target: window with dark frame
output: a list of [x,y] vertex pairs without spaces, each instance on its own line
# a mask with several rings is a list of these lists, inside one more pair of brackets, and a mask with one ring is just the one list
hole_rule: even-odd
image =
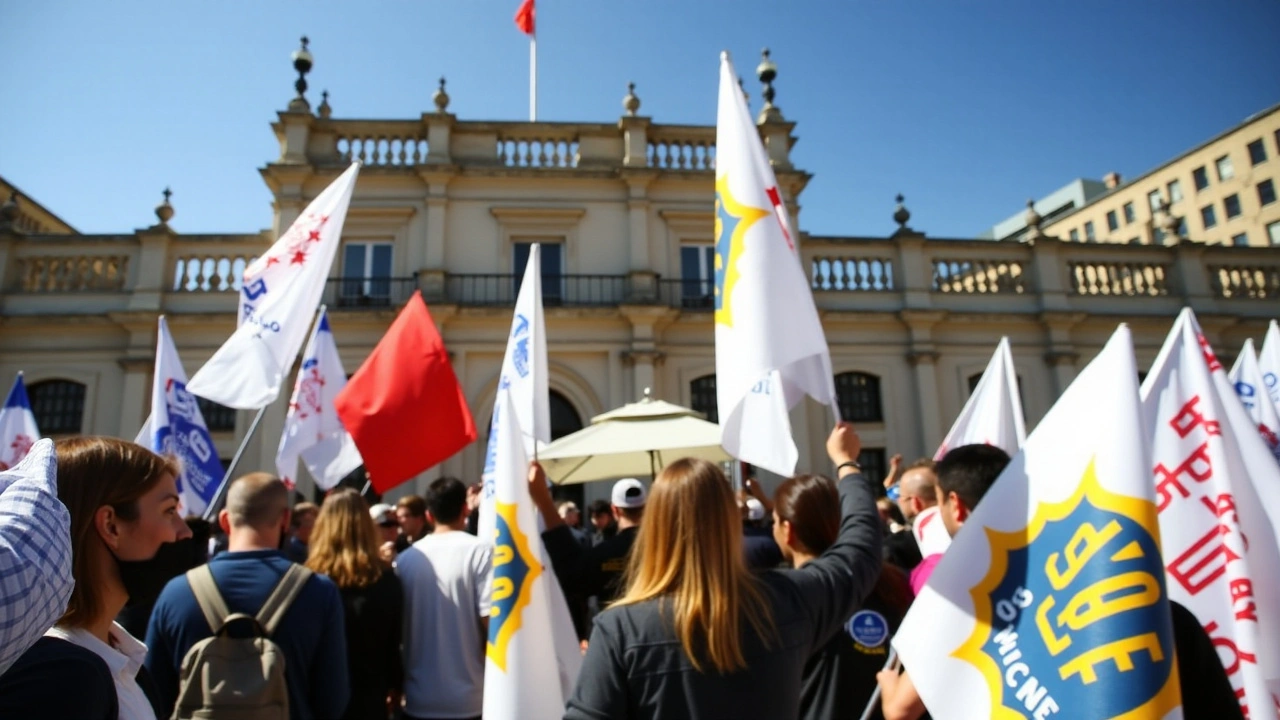
[[1135,209],[1132,202],[1128,202],[1123,205],[1123,213],[1126,224],[1130,224],[1136,221]]
[[1167,185],[1167,189],[1169,201],[1171,205],[1180,202],[1183,198],[1181,190],[1180,181],[1176,179],[1171,181]]
[[[543,302],[548,305],[560,305],[563,301],[565,292],[563,266],[563,244],[558,241],[537,240],[540,247],[540,262]],[[533,242],[518,241],[513,243],[513,271],[514,275],[513,298],[518,295]]]
[[887,473],[886,453],[884,448],[862,448],[857,460],[862,469],[862,473],[865,479],[873,481],[876,486],[880,485]]
[[850,422],[877,423],[883,422],[883,416],[879,376],[855,371],[836,374],[835,379],[836,395],[842,418]]
[[1257,191],[1260,205],[1265,206],[1275,202],[1277,198],[1276,192],[1272,179],[1267,179],[1257,184]]
[[1247,233],[1240,233],[1232,237],[1232,245],[1239,247],[1246,247],[1249,245]]
[[1206,230],[1213,228],[1217,224],[1215,207],[1212,205],[1208,205],[1201,208],[1201,214],[1203,226]]
[[236,415],[236,409],[228,407],[202,397],[196,396],[197,404],[208,430],[212,432],[235,431]]
[[1094,223],[1091,221],[1086,221],[1084,227],[1086,241],[1091,242],[1096,241],[1096,237]]
[[1255,166],[1267,161],[1267,154],[1262,139],[1260,138],[1250,143],[1247,146],[1251,164]]
[[1234,176],[1233,164],[1229,155],[1218,158],[1215,162],[1218,176],[1220,181],[1226,181],[1232,179]]
[[1119,225],[1118,218],[1116,211],[1113,210],[1106,213],[1106,219],[1109,232],[1118,230]]
[[1225,215],[1227,219],[1232,219],[1242,214],[1240,201],[1237,194],[1232,194],[1223,199],[1224,205]]
[[696,378],[690,382],[691,408],[696,411],[704,414],[709,422],[718,423],[718,405],[716,381],[716,375],[712,374]]
[[31,384],[28,389],[29,398],[39,431],[45,436],[56,435],[77,434],[82,431],[86,385],[68,380],[49,380]]
[[1205,190],[1209,185],[1209,180],[1206,167],[1205,166],[1201,166],[1193,170],[1193,180],[1197,192]]

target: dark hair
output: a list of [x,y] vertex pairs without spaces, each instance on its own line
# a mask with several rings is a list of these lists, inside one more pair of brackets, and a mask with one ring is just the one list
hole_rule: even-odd
[[592,517],[603,514],[611,514],[611,505],[608,501],[601,499],[594,501],[589,505],[589,511],[588,516]]
[[401,498],[396,505],[399,508],[405,508],[413,517],[425,517],[428,508],[426,500],[416,495],[410,495]]
[[425,502],[427,508],[432,514],[436,522],[446,524],[453,523],[461,517],[466,505],[466,487],[459,479],[452,477],[443,477],[436,480],[429,486]]
[[816,555],[825,551],[836,540],[840,522],[840,502],[835,483],[822,475],[799,475],[784,481],[775,492],[774,508],[780,520],[789,522],[798,540],[805,550]]
[[643,517],[644,511],[644,505],[639,507],[631,508],[625,508],[619,507],[618,509],[621,515],[630,522],[639,523]]
[[974,510],[983,497],[1010,461],[1010,456],[1003,450],[997,447],[983,444],[972,444],[955,448],[947,453],[937,464],[936,472],[944,497],[954,492],[970,511]]

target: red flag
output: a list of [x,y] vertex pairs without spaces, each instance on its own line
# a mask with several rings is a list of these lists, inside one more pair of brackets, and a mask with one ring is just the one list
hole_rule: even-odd
[[419,292],[415,293],[373,351],[335,400],[336,411],[361,453],[373,487],[381,494],[448,458],[476,439],[478,435],[466,399],[453,371],[443,340]]
[[531,36],[535,34],[535,0],[523,0],[514,18],[516,26],[523,32]]

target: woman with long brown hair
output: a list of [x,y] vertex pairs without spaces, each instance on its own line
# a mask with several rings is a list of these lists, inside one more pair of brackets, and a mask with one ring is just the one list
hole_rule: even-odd
[[379,538],[368,505],[357,491],[344,487],[325,498],[310,535],[307,567],[330,578],[338,587],[343,598],[351,695],[343,718],[347,720],[386,720],[389,705],[397,704],[403,681],[403,670],[400,651],[403,597],[401,583],[394,573],[379,557]]
[[75,585],[65,613],[48,634],[91,650],[105,661],[112,674],[118,696],[120,720],[155,719],[158,699],[138,682],[138,674],[145,659],[146,647],[114,621],[130,596],[148,584],[151,562],[163,544],[190,537],[191,533],[181,515],[176,480],[179,470],[173,462],[133,443],[109,437],[73,437],[56,442],[58,497],[69,510]]
[[[807,658],[826,643],[870,591],[880,568],[880,531],[871,488],[855,462],[861,445],[851,425],[840,422],[829,436],[826,447],[840,477],[841,524],[835,543],[803,568],[751,574],[743,558],[741,524],[732,489],[718,465],[688,458],[671,463],[656,478],[629,562],[625,594],[596,619],[578,684],[567,706],[566,718],[696,717],[789,718],[798,717],[802,669]],[[530,491],[546,493],[534,478]]]
[[[882,669],[887,658],[890,640],[909,608],[912,596],[907,576],[898,567],[885,563],[873,589],[864,603],[850,616],[842,629],[805,663],[802,684],[800,717],[804,720],[825,720],[859,717],[876,688],[876,673]],[[799,475],[785,481],[775,490],[773,534],[788,563],[794,568],[802,568],[821,554],[836,541],[840,525],[839,498],[835,483],[821,475]],[[878,706],[872,718],[881,718]]]

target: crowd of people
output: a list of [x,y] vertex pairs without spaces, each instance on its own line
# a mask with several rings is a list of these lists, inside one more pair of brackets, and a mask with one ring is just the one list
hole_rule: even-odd
[[[425,496],[371,505],[354,489],[332,490],[321,504],[295,503],[280,478],[256,471],[233,481],[215,523],[181,516],[174,463],[130,442],[87,436],[37,444],[24,462],[0,475],[0,717],[124,718],[262,717],[378,719],[481,718],[494,546],[477,535],[478,487],[447,476],[431,483]],[[771,495],[750,476],[736,495],[721,466],[689,458],[670,463],[649,484],[630,478],[614,483],[610,497],[585,509],[553,499],[541,467],[531,463],[527,488],[543,523],[542,539],[584,650],[582,669],[564,714],[565,718],[857,718],[872,701],[873,717],[918,719],[927,713],[906,669],[888,665],[890,641],[954,535],[1010,460],[1002,450],[981,444],[955,448],[939,461],[894,459],[885,480],[865,478],[857,461],[861,444],[852,426],[841,422],[826,441],[834,472],[787,477]],[[1208,637],[1189,613],[1174,607],[1177,647],[1187,717],[1240,717],[1239,705]]]

